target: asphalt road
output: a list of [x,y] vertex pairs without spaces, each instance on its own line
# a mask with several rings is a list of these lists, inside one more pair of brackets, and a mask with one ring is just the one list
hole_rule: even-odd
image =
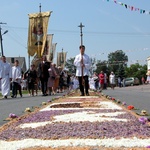
[[128,106],[129,105],[133,105],[136,109],[140,109],[139,110],[135,110],[138,112],[144,109],[145,110],[150,114],[150,84],[146,85],[132,86],[131,86],[119,88],[117,87],[113,90],[109,88],[106,90],[101,91],[105,94],[115,98],[115,99],[119,99],[122,102],[126,102]]
[[5,121],[6,117],[7,119],[10,113],[12,113],[17,114],[15,115],[19,116],[23,115],[26,108],[29,107],[31,109],[33,107],[40,107],[42,106],[42,102],[47,102],[47,101],[52,99],[52,98],[64,95],[66,93],[57,93],[56,95],[50,96],[43,96],[41,95],[32,97],[27,95],[27,94],[22,97],[23,98],[17,97],[19,98],[14,98],[8,97],[8,99],[0,99],[0,126],[1,126],[9,121]]

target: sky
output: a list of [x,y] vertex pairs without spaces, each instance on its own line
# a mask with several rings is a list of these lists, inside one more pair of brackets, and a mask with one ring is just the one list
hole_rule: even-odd
[[[92,58],[103,61],[104,60],[108,60],[108,54],[117,50],[122,50],[128,57],[128,64],[130,65],[138,62],[140,65],[147,64],[146,58],[150,56],[150,13],[149,15],[150,7],[150,0],[116,0],[117,4],[114,2],[115,0],[1,0],[0,18],[0,22],[8,24],[1,24],[2,32],[3,34],[8,29],[8,33],[2,35],[3,41],[3,49],[5,57],[26,57],[26,61],[28,62],[27,44],[28,38],[28,31],[29,19],[28,14],[39,12],[39,6],[41,3],[41,11],[44,12],[49,11],[53,11],[49,19],[48,34],[54,34],[52,43],[57,43],[55,57],[54,61],[56,61],[56,57],[57,53],[62,51],[67,52],[67,59],[74,57],[79,53],[79,46],[81,41],[80,30],[79,26],[81,22],[84,26],[82,30],[83,32],[83,43],[86,48],[86,53]],[[144,13],[140,13],[137,9],[135,12],[135,7],[146,11]],[[120,2],[129,6],[134,6],[129,8],[125,8],[125,6],[120,5]]]

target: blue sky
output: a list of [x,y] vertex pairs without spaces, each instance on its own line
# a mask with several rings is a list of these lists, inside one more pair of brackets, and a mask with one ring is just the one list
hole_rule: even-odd
[[[40,0],[5,0],[1,2],[0,17],[0,22],[8,23],[5,25],[1,25],[2,33],[6,30],[10,31],[3,36],[3,42],[4,54],[6,57],[25,56],[27,59],[28,53],[27,55],[28,25],[29,21],[28,14],[38,12],[39,10],[39,5],[41,2],[42,10],[43,12],[48,11],[53,11],[50,17],[48,29],[48,34],[54,34],[53,39],[53,43],[57,43],[56,52],[60,52],[63,48],[67,53],[67,58],[73,57],[79,53],[80,37],[80,29],[78,26],[81,22],[85,26],[83,29],[83,43],[86,47],[86,52],[90,57],[94,57],[98,60],[107,60],[108,54],[117,50],[123,50],[129,59],[129,65],[137,62],[137,61],[141,64],[145,64],[148,56],[150,56],[150,14],[142,14],[138,11],[131,11],[129,8],[127,9],[123,6],[114,3],[114,0],[109,0],[109,2],[106,0]],[[117,0],[117,2],[121,2],[130,6],[150,11],[150,0]]]

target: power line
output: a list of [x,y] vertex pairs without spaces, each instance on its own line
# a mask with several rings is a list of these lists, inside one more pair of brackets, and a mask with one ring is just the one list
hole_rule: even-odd
[[[8,38],[12,39],[14,41],[18,44],[25,48],[26,49],[28,48],[24,45],[27,45],[23,43],[26,42],[27,38],[25,41],[22,37],[22,36],[19,35],[18,32],[17,32],[13,29],[17,29],[21,30],[19,29],[23,30],[22,29],[26,30],[28,28],[16,27],[5,26],[6,29],[7,28],[8,29],[9,27],[9,31],[8,35],[9,34]],[[20,42],[21,41],[23,42]],[[4,27],[3,27],[3,28],[4,28]]]
[[[101,31],[103,32],[97,31],[84,31],[85,34],[101,35],[117,35],[132,36],[150,36],[150,32],[143,33],[129,32],[109,32],[105,31],[107,32]],[[48,29],[49,32],[65,33],[74,33],[78,34],[78,31],[76,30],[62,30],[58,29],[60,30],[56,29]],[[24,27],[17,27],[11,26],[7,26],[7,28],[11,28],[15,29],[26,30],[28,31],[28,28]]]
[[12,39],[17,43],[26,49],[28,48],[25,46],[25,45],[20,42],[19,41],[19,40],[15,38],[10,34],[9,33],[9,37],[11,37],[11,39]]

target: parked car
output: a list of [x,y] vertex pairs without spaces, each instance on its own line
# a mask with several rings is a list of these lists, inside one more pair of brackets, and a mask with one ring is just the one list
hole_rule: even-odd
[[124,82],[125,86],[130,86],[139,85],[140,84],[140,80],[138,78],[134,77],[127,77],[129,78],[125,78],[124,81],[123,81],[122,80],[122,85],[123,87],[123,82]]

